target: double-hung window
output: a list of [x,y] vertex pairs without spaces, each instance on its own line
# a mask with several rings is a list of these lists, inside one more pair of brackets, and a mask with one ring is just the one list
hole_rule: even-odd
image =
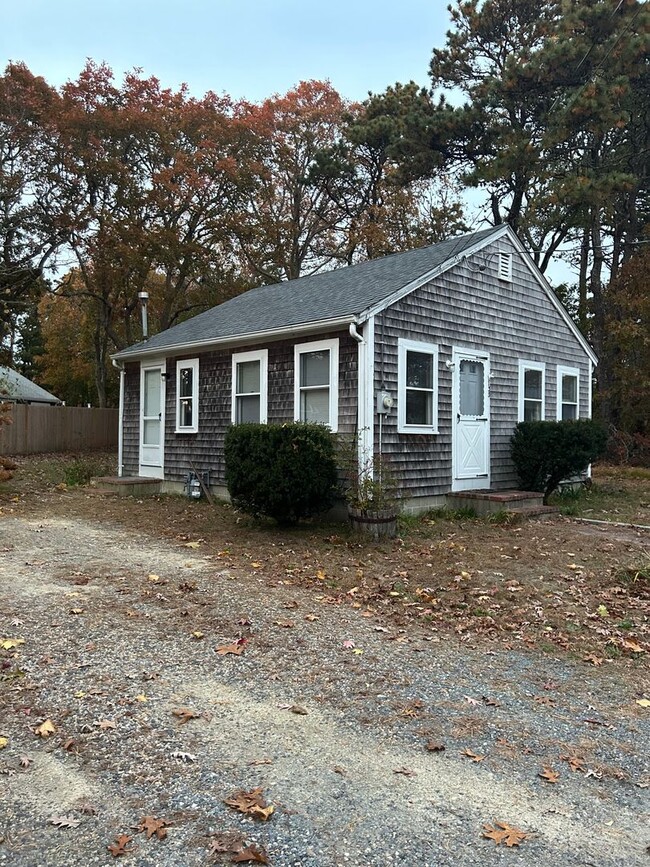
[[398,433],[437,433],[438,417],[437,399],[438,381],[438,345],[430,343],[402,339],[398,340]]
[[545,364],[538,362],[519,360],[519,384],[518,393],[519,397],[518,410],[518,421],[542,421],[545,417]]
[[576,368],[557,366],[557,420],[575,420],[579,418],[579,370]]
[[255,351],[232,354],[232,414],[231,419],[233,424],[249,422],[266,424],[267,420],[267,388],[268,350]]
[[176,370],[176,433],[197,433],[199,412],[198,399],[199,358],[177,361]]
[[300,421],[326,424],[333,432],[338,430],[338,338],[297,345],[294,350],[294,420]]

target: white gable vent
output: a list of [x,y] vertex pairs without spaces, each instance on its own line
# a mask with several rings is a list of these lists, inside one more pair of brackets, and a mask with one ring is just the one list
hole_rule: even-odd
[[499,279],[510,282],[512,281],[512,253],[510,252],[500,251],[498,255],[498,275]]

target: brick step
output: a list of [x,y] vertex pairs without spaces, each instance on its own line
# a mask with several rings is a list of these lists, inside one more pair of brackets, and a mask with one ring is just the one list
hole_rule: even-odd
[[479,515],[485,515],[503,511],[519,513],[527,513],[531,510],[541,509],[545,510],[551,508],[544,506],[542,493],[536,492],[513,490],[502,491],[482,490],[470,490],[472,491],[451,492],[446,495],[447,505],[452,508],[472,508]]
[[118,496],[143,496],[156,494],[160,492],[161,486],[161,480],[147,477],[106,477],[96,477],[91,480],[90,484],[96,493],[106,494],[110,494]]

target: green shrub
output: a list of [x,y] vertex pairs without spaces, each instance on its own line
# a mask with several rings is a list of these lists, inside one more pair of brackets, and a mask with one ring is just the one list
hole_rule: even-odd
[[602,426],[593,420],[559,421],[522,422],[518,424],[511,440],[511,454],[523,489],[544,492],[545,502],[561,481],[584,471],[588,465],[603,453],[606,443],[606,434]]
[[63,470],[63,475],[66,486],[81,486],[88,485],[93,477],[106,475],[112,471],[112,465],[99,458],[87,457],[75,459],[64,465]]
[[227,431],[225,439],[225,469],[226,483],[234,505],[253,516],[268,516],[283,524],[291,524],[302,518],[325,511],[332,506],[337,492],[338,480],[334,438],[330,431],[322,425],[302,423],[288,423],[280,425],[242,424],[233,426]]

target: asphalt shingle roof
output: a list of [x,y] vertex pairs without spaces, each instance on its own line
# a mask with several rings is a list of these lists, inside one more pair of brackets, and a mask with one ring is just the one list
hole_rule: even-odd
[[62,403],[59,399],[15,370],[4,366],[0,366],[0,401],[4,398],[20,402],[33,402],[55,404]]
[[118,353],[117,357],[186,345],[205,343],[222,338],[245,336],[249,334],[356,315],[375,305],[497,230],[493,227],[429,246],[392,255],[290,281],[254,288],[186,321],[151,337],[148,341],[136,344]]

